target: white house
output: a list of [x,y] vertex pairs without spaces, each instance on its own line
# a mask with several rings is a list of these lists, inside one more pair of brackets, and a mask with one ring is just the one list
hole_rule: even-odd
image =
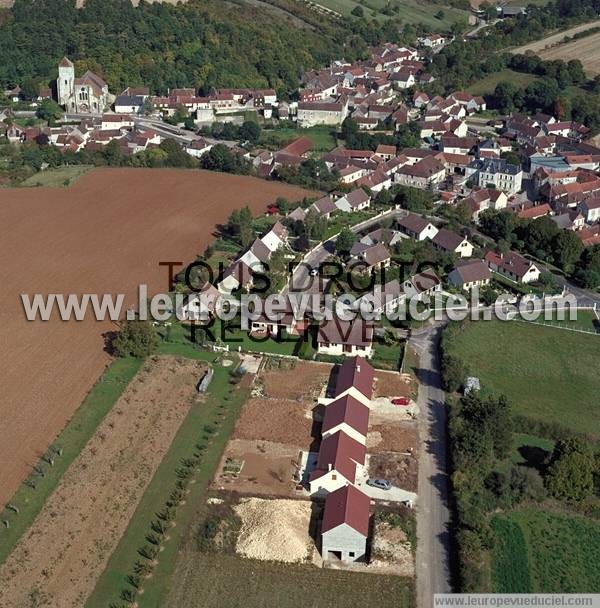
[[491,272],[487,264],[483,260],[461,261],[448,275],[449,282],[453,285],[466,291],[469,291],[476,287],[481,287],[489,284],[491,279]]
[[474,248],[472,244],[467,239],[456,233],[442,227],[437,233],[432,240],[434,248],[440,251],[451,254],[457,255],[462,258],[472,257]]
[[439,230],[430,222],[421,216],[414,214],[410,214],[398,220],[398,225],[401,231],[410,237],[420,241],[427,239],[433,239]]
[[370,501],[369,497],[353,486],[347,485],[330,494],[326,497],[321,532],[322,556],[324,560],[348,563],[364,561],[366,554],[366,548],[369,531],[369,517]]
[[315,469],[309,474],[309,488],[311,495],[324,496],[348,484],[353,484],[363,473],[366,460],[366,446],[341,431],[322,439]]
[[218,301],[221,296],[219,290],[209,283],[206,283],[200,292],[187,295],[177,313],[177,317],[181,320],[200,321],[206,321],[213,315]]
[[322,323],[319,328],[317,338],[318,353],[335,356],[359,356],[370,358],[373,353],[372,345],[373,339],[374,329],[372,325],[367,323],[362,319],[356,319],[353,321],[344,321],[336,317],[333,319]]
[[486,255],[485,259],[490,269],[515,282],[525,284],[537,281],[540,275],[540,270],[534,263],[515,252],[510,251],[505,254],[498,254],[490,250]]

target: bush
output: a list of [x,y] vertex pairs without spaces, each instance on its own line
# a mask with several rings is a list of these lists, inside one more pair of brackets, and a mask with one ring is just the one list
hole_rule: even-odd
[[112,346],[115,354],[120,357],[126,357],[131,356],[140,358],[144,358],[156,352],[158,345],[158,338],[154,328],[149,321],[129,320],[121,324],[120,331],[113,341]]

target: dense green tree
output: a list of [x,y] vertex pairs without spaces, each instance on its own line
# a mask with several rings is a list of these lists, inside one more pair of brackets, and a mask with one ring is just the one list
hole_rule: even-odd
[[583,440],[575,439],[568,439],[557,442],[546,475],[546,485],[550,494],[556,498],[570,502],[579,502],[592,495],[594,490],[594,475],[596,464],[591,448]]
[[36,116],[41,119],[47,121],[51,124],[55,121],[61,118],[63,114],[61,107],[53,100],[49,99],[44,99],[46,100],[41,101],[36,111]]
[[356,234],[348,227],[344,227],[340,232],[336,240],[336,249],[338,253],[346,257],[356,242],[357,238]]
[[113,341],[112,346],[116,355],[122,357],[131,356],[141,358],[148,356],[155,352],[158,346],[158,340],[155,329],[149,321],[133,320],[129,320],[122,323],[119,332]]

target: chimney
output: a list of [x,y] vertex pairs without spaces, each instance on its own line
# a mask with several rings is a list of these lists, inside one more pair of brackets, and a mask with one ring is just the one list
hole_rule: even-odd
[[328,463],[328,471],[331,471],[332,469],[332,463]]

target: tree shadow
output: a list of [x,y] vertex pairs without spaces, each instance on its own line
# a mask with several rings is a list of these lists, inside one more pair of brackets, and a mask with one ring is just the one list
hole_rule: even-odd
[[518,448],[518,452],[525,462],[521,465],[534,468],[541,473],[545,470],[551,453],[549,451],[537,446],[523,445]]
[[114,345],[115,340],[118,335],[118,331],[113,330],[102,333],[103,343],[104,341],[103,351],[112,356],[116,356]]

